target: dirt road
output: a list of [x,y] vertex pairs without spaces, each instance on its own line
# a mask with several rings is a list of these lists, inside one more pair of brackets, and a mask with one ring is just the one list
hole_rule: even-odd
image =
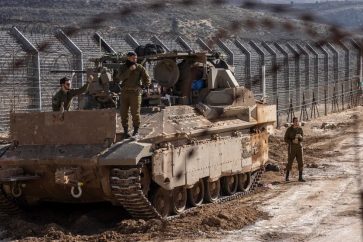
[[[362,121],[358,122],[362,117],[362,107],[352,111],[331,115],[314,121],[307,124],[303,130],[308,134],[305,157],[305,161],[310,168],[305,168],[307,183],[294,182],[283,183],[273,187],[270,191],[255,199],[262,203],[258,208],[269,214],[270,220],[261,220],[254,224],[246,227],[239,231],[233,232],[224,240],[229,241],[241,240],[248,241],[337,241],[362,241],[362,225],[361,221],[362,205],[360,199],[359,181],[363,173],[359,172],[363,165],[363,142]],[[332,130],[323,130],[318,127],[324,123],[332,123]],[[279,130],[276,136],[281,138],[284,130]],[[278,149],[271,151],[280,154]]]
[[[302,184],[293,182],[289,184],[285,184],[275,187],[275,191],[265,195],[260,198],[262,205],[258,207],[269,214],[271,218],[267,220],[262,220],[228,236],[227,241],[233,241],[242,239],[246,241],[274,240],[283,241],[362,241],[362,234],[360,216],[361,210],[358,189],[356,164],[354,161],[357,151],[362,159],[363,156],[363,149],[353,145],[357,140],[352,137],[348,137],[338,144],[336,150],[343,151],[344,155],[321,160],[318,168],[307,168],[306,171],[308,182]],[[359,147],[363,147],[363,134],[360,134],[359,139],[360,143]],[[272,195],[276,195],[276,197],[270,198]]]
[[[23,241],[47,241],[51,240],[70,241],[124,241],[147,240],[153,241],[166,240],[182,241],[186,240],[209,241],[320,241],[362,241],[362,228],[361,219],[362,206],[360,202],[358,181],[360,177],[358,166],[363,167],[363,139],[362,124],[359,120],[363,113],[363,107],[332,115],[309,122],[303,127],[305,134],[305,173],[306,183],[297,182],[296,163],[290,183],[283,182],[283,175],[278,172],[266,172],[259,188],[255,194],[236,200],[220,204],[214,204],[196,209],[192,212],[171,221],[163,222],[156,220],[146,221],[129,219],[121,208],[111,208],[107,205],[77,206],[73,207],[60,205],[35,208],[27,212],[27,216],[12,218],[0,221],[0,239],[17,239]],[[280,128],[270,140],[270,157],[272,163],[278,163],[283,170],[287,147],[282,138],[286,128]],[[321,129],[322,123],[331,123],[329,129]]]

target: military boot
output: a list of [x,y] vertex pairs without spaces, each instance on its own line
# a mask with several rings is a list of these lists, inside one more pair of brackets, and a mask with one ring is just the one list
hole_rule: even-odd
[[139,127],[134,127],[133,136],[137,136],[139,134],[138,130],[139,132]]
[[123,139],[124,138],[125,139],[130,138],[130,136],[128,132],[128,127],[126,126],[122,128],[124,129]]
[[289,171],[287,170],[286,172],[285,181],[289,181]]
[[303,178],[303,172],[301,171],[299,171],[299,180],[298,181],[302,182],[306,182]]

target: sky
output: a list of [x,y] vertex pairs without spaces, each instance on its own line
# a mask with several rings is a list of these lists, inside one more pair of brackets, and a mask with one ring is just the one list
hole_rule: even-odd
[[[293,2],[296,3],[314,3],[318,1],[319,2],[335,2],[339,1],[341,2],[346,0],[262,0],[263,2],[272,3],[289,3]],[[356,2],[362,2],[362,0],[358,1],[353,1]]]
[[[261,0],[262,2],[273,3],[291,3],[293,1],[295,3],[315,3],[316,1],[321,2],[338,1],[346,1],[344,0]],[[363,2],[363,0],[354,0],[352,1],[359,2]]]

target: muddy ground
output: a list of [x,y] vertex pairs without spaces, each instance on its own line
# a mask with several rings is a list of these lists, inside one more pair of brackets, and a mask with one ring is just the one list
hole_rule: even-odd
[[[362,208],[359,198],[358,182],[360,175],[358,168],[362,159],[363,134],[359,131],[363,128],[360,121],[363,111],[363,107],[352,110],[326,116],[306,123],[303,128],[305,133],[304,151],[306,184],[297,182],[296,163],[289,183],[284,182],[283,172],[287,156],[286,152],[287,148],[283,141],[284,127],[276,131],[275,135],[270,137],[270,163],[279,165],[281,172],[265,172],[259,187],[255,193],[239,199],[221,204],[214,204],[199,208],[179,218],[169,221],[152,220],[148,221],[130,219],[122,208],[113,208],[106,204],[95,204],[84,206],[67,206],[59,204],[45,204],[27,209],[26,216],[0,219],[0,239],[27,241],[48,241],[52,240],[69,241],[98,241],[173,240],[182,241],[188,239],[192,240],[259,241],[339,241],[344,240],[361,241],[361,225],[360,216]],[[322,123],[332,123],[328,129],[321,129]],[[6,135],[1,135],[0,140],[6,139]]]

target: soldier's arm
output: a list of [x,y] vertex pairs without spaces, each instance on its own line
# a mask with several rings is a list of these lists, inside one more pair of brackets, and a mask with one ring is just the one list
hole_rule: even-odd
[[114,80],[113,81],[117,83],[120,83],[123,78],[123,77],[126,73],[127,70],[125,66],[123,65],[121,65],[117,71],[114,77]]
[[150,77],[149,76],[146,70],[142,65],[141,67],[142,69],[141,74],[142,82],[145,87],[149,87],[151,83]]
[[57,94],[53,96],[52,99],[52,110],[55,111],[59,111],[61,103],[61,101],[58,95]]
[[300,127],[301,135],[300,141],[303,141],[304,134],[303,133],[303,129],[301,128]]
[[284,141],[287,143],[291,143],[289,142],[291,141],[289,135],[290,128],[288,128],[285,133],[284,137]]
[[88,82],[85,84],[80,88],[76,89],[72,89],[69,91],[69,95],[72,97],[79,95],[87,91],[89,86],[89,83]]

